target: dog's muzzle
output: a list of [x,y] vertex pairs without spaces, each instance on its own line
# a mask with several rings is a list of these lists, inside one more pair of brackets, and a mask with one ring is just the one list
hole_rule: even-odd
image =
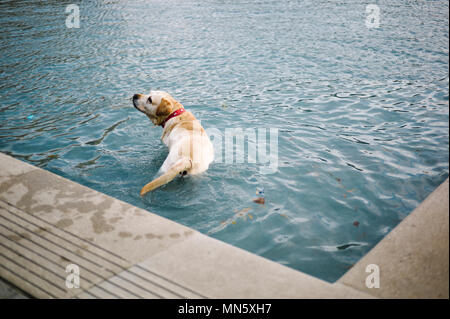
[[136,109],[140,111],[136,104],[136,102],[139,98],[139,94],[134,94],[132,100],[133,104]]

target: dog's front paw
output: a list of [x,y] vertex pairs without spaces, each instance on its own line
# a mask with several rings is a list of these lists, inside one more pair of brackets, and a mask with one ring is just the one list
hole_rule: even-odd
[[141,196],[145,195],[148,191],[148,189],[147,191],[145,186],[141,189],[140,193],[140,197]]

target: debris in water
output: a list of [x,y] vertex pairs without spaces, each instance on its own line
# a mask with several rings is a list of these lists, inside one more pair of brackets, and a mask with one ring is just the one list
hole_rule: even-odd
[[264,197],[260,197],[255,199],[252,201],[258,204],[265,204],[265,199]]
[[355,227],[358,227],[360,223],[358,221],[354,221],[353,224]]
[[264,188],[257,187],[256,195],[260,195],[258,196],[262,197],[264,196]]

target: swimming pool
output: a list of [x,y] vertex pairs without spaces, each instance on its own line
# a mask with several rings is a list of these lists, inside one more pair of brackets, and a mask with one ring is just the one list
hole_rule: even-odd
[[[448,1],[374,1],[381,9],[380,28],[367,28],[366,23],[366,2],[335,1],[97,1],[80,3],[80,28],[66,28],[66,4],[59,1],[0,2],[0,150],[13,156],[277,262],[329,281],[335,281],[391,230],[448,176],[449,131],[448,124]],[[167,90],[198,117],[207,131],[224,132],[230,128],[277,130],[277,170],[272,174],[262,174],[260,163],[216,161],[203,176],[178,179],[143,198],[139,196],[139,189],[152,179],[168,153],[160,141],[161,129],[152,126],[148,119],[132,107],[130,97],[151,89]],[[266,199],[263,206],[252,201],[261,195]]]

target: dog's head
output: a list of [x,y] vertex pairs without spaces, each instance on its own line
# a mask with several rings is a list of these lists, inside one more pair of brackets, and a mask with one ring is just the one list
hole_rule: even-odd
[[168,116],[176,109],[176,105],[179,104],[174,98],[167,93],[162,91],[151,91],[150,94],[135,94],[133,97],[133,103],[134,107],[148,116],[151,121],[154,125],[161,125]]

